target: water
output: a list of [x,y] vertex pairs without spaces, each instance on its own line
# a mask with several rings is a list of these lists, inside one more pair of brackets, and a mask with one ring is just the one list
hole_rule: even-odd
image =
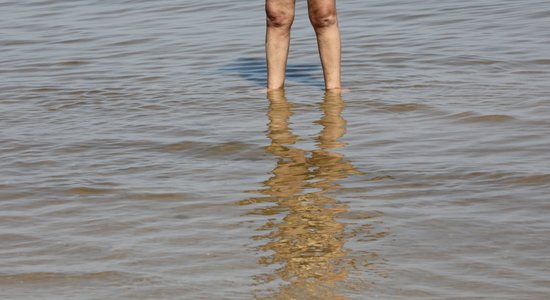
[[263,55],[264,18],[262,1],[89,1],[0,1],[0,299],[550,299],[550,203],[550,119],[550,4],[546,1],[339,1],[339,11],[343,40],[343,83],[351,92],[324,96],[313,31],[308,24],[304,1],[298,1],[292,41],[286,94],[265,95]]

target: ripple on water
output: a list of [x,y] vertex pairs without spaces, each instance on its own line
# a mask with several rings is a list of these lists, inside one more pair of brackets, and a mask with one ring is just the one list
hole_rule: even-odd
[[468,123],[500,123],[507,122],[515,120],[515,118],[511,116],[507,115],[494,114],[488,115],[479,115],[473,112],[464,112],[451,115],[450,118],[455,119],[458,121]]

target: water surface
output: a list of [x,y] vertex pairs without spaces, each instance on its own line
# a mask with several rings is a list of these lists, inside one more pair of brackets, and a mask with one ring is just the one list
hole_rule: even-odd
[[547,198],[550,191],[550,87],[550,4],[546,1],[367,1],[351,0],[338,3],[343,40],[343,82],[351,91],[342,95],[324,94],[313,31],[308,24],[305,1],[298,1],[293,32],[286,93],[264,94],[265,68],[263,61],[264,14],[262,1],[89,1],[28,1],[0,1],[0,255],[0,298],[5,299],[516,299],[548,299],[550,295],[550,206]]

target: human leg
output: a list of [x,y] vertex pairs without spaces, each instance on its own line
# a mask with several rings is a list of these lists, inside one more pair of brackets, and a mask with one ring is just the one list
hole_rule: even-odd
[[338,23],[336,8],[336,0],[308,0],[308,10],[310,21],[316,33],[318,45],[325,81],[325,88],[329,90],[341,88],[340,77],[341,45],[340,34]]
[[294,12],[295,0],[266,0],[265,6],[266,12],[266,57],[268,73],[267,80],[267,86],[268,90],[274,90],[284,88],[285,73],[287,61],[290,42],[290,31],[294,18]]

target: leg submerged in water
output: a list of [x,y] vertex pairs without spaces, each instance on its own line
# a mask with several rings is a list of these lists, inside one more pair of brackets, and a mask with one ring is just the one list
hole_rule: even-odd
[[294,18],[294,14],[295,0],[266,0],[265,8],[266,10],[266,57],[268,73],[267,78],[267,90],[273,90],[282,89],[284,86],[286,65],[287,61],[290,42],[290,31]]
[[341,54],[341,42],[336,7],[336,0],[308,0],[308,12],[310,21],[316,33],[320,57],[324,75],[325,87],[328,90],[341,89],[341,76],[340,72]]
[[[295,5],[295,0],[266,0],[265,4],[266,14],[266,47],[267,77],[267,90],[284,89],[285,74],[290,42],[290,31],[294,19]],[[340,34],[337,17],[336,8],[336,0],[308,0],[308,8],[309,18],[316,34],[320,58],[323,70],[325,85],[326,90],[337,90],[341,88],[340,76],[341,47]]]

